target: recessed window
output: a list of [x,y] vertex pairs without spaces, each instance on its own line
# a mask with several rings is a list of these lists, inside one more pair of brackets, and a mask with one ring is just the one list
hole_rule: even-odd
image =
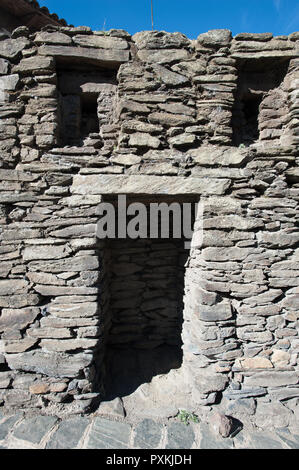
[[[109,122],[111,111],[113,105],[113,94],[116,89],[116,81],[115,72],[107,71],[94,68],[89,68],[82,66],[78,68],[74,68],[68,63],[60,63],[57,70],[59,98],[60,122],[60,144],[63,146],[73,146],[92,145],[101,145],[96,141],[101,141],[100,132],[101,125]],[[106,105],[104,111],[102,105],[103,97],[112,92],[112,96]]]
[[[278,113],[275,98],[273,94],[276,90],[280,90],[288,68],[289,60],[280,61],[270,59],[260,59],[240,60],[237,62],[238,76],[238,84],[236,92],[232,118],[233,136],[233,141],[234,145],[239,146],[242,144],[248,146],[261,139],[261,128],[265,128],[267,124],[265,121],[269,122],[269,129],[273,123],[273,119],[281,117],[281,108]],[[267,109],[261,117],[261,109]]]

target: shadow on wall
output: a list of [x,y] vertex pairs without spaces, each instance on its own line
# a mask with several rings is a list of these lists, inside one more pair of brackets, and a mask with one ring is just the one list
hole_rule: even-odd
[[112,400],[117,397],[124,397],[131,394],[142,384],[151,382],[152,378],[161,374],[167,374],[171,370],[181,368],[183,352],[181,348],[176,346],[163,345],[152,350],[139,350],[130,348],[122,350],[108,348],[106,359],[106,372],[107,376],[106,385],[106,393],[104,401]]

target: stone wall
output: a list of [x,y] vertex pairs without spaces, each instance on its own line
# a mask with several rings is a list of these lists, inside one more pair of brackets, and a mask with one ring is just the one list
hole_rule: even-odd
[[[109,298],[115,294],[108,275],[111,265],[105,244],[96,238],[97,206],[106,196],[121,194],[134,195],[135,199],[168,194],[174,197],[192,197],[204,203],[204,217],[195,224],[196,229],[204,228],[203,245],[193,244],[185,270],[182,380],[193,409],[222,401],[233,417],[243,413],[254,415],[257,423],[263,427],[266,415],[280,415],[279,425],[287,424],[298,416],[298,319],[299,279],[298,206],[299,194],[298,151],[298,33],[273,38],[270,34],[241,34],[233,38],[228,30],[208,31],[192,41],[180,33],[142,32],[130,37],[125,31],[93,32],[88,27],[48,27],[32,36],[25,27],[14,31],[11,37],[0,39],[0,221],[1,225],[0,278],[0,400],[7,408],[18,407],[77,412],[88,410],[104,394],[105,354],[111,315]],[[124,254],[124,261],[138,265],[138,258]],[[131,302],[141,299],[136,289]],[[164,247],[161,267],[167,251]]]

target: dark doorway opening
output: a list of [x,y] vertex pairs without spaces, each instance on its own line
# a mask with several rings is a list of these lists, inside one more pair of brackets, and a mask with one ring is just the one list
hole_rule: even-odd
[[[159,238],[115,239],[105,240],[102,258],[102,302],[101,306],[104,335],[103,340],[103,349],[99,356],[97,374],[105,392],[104,401],[110,401],[117,397],[125,397],[133,393],[140,385],[151,382],[153,377],[164,374],[181,367],[183,357],[181,336],[183,323],[185,266],[189,256],[189,249],[184,238],[172,238],[173,218],[169,217],[170,238],[162,238],[160,229],[161,219],[159,217]],[[193,228],[195,214],[195,202],[191,223]],[[164,202],[167,197],[163,197],[162,201],[158,198],[159,202]]]
[[187,258],[187,254],[181,241],[157,240],[126,240],[122,242],[116,241],[109,241],[110,259],[110,306],[111,324],[108,330],[106,346],[106,400],[130,394],[143,383],[151,381],[152,377],[180,367],[182,360],[182,344],[181,337],[183,318],[184,266]]

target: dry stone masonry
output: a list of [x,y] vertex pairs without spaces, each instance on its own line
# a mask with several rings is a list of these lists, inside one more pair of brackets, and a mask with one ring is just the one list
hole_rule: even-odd
[[[298,211],[299,191],[298,149],[299,137],[299,33],[274,38],[271,34],[240,34],[233,38],[229,30],[212,30],[191,41],[181,33],[143,32],[131,36],[123,30],[93,31],[87,27],[47,26],[33,34],[24,26],[0,37],[0,403],[7,409],[39,409],[50,412],[87,412],[104,398],[112,378],[129,368],[142,371],[150,363],[151,374],[142,381],[175,368],[181,375],[180,387],[190,410],[221,403],[229,415],[237,418],[249,414],[259,427],[284,426],[298,421],[299,385],[298,381],[299,263]],[[96,238],[97,206],[102,201],[116,200],[120,193],[140,202],[191,201],[204,203],[204,218],[195,222],[195,234],[203,227],[203,243],[186,251],[183,240],[129,240],[103,241]]]

